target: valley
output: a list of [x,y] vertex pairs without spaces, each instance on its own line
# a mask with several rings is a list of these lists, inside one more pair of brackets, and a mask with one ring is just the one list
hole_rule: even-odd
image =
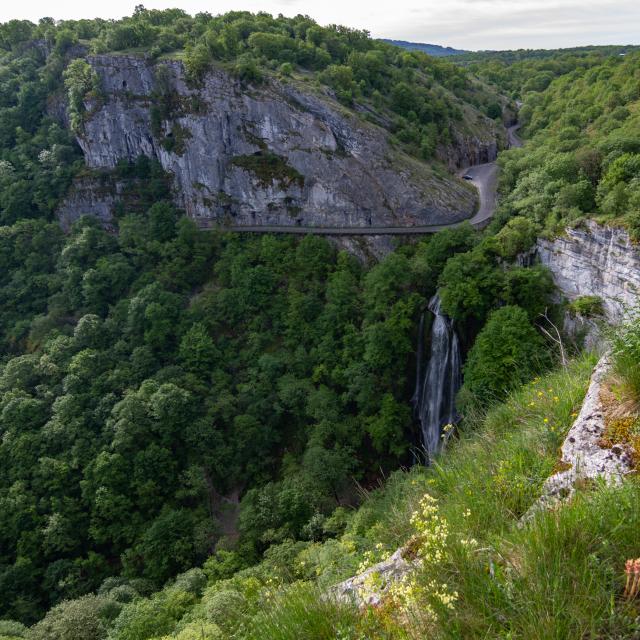
[[467,640],[479,639],[583,640],[634,638],[640,633],[638,552],[640,429],[640,51],[628,45],[565,49],[474,52],[375,40],[363,29],[319,24],[309,17],[233,11],[218,15],[141,7],[119,20],[11,20],[0,25],[0,640]]

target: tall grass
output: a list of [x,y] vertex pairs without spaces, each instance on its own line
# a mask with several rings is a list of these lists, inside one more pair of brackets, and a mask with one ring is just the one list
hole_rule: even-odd
[[273,600],[258,615],[253,618],[246,633],[243,637],[247,640],[359,640],[358,630],[360,619],[357,609],[347,604],[341,604],[331,599],[309,583],[294,583],[274,596]]
[[[538,497],[541,486],[557,465],[559,447],[580,406],[594,360],[585,357],[564,371],[549,375],[515,394],[485,417],[481,428],[462,439],[455,449],[448,452],[433,471],[430,492],[439,498],[440,511],[451,525],[453,544],[447,562],[436,571],[459,595],[454,610],[440,618],[430,637],[447,639],[504,638],[540,640],[626,638],[640,637],[640,609],[621,601],[625,559],[640,556],[640,485],[632,478],[621,488],[598,486],[579,493],[573,501],[556,510],[540,512],[529,524],[521,525],[520,518]],[[479,541],[471,555],[454,541],[472,537]],[[434,572],[424,571],[423,581],[433,580]]]
[[632,314],[628,322],[616,330],[612,337],[614,367],[616,372],[623,382],[628,391],[636,401],[640,401],[640,309],[636,309]]
[[460,595],[455,612],[441,624],[435,638],[506,638],[534,640],[576,640],[639,637],[638,605],[622,601],[625,559],[639,556],[640,486],[634,481],[620,488],[604,487],[579,494],[572,502],[555,511],[542,512],[526,527],[510,531],[492,548],[481,550],[470,563],[467,556],[463,565],[449,567]]
[[[558,450],[580,407],[595,360],[589,355],[573,362],[567,370],[561,370],[536,380],[514,393],[504,402],[466,426],[466,431],[458,442],[446,452],[430,472],[429,491],[440,500],[441,509],[449,521],[464,528],[468,534],[478,539],[488,540],[511,528],[538,498],[543,483],[558,464],[559,458]],[[470,518],[462,517],[468,508],[471,513]]]

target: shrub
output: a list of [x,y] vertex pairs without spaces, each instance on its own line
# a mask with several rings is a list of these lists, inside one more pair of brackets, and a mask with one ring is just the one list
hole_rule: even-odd
[[597,296],[581,296],[572,301],[568,306],[568,309],[571,315],[576,316],[581,316],[587,318],[600,317],[604,314],[602,299]]
[[493,312],[477,338],[469,354],[464,370],[464,388],[483,404],[503,398],[507,391],[530,379],[544,364],[548,363],[544,341],[531,324],[525,310],[516,306],[507,306]]
[[165,636],[159,640],[223,640],[224,637],[219,627],[212,623],[199,621],[190,623],[187,625],[176,634],[171,636]]
[[206,620],[217,625],[229,634],[234,630],[245,612],[246,606],[245,599],[241,593],[232,588],[209,591],[203,599],[203,603],[204,616]]
[[106,598],[92,595],[88,595],[79,599],[66,601],[58,605],[49,611],[43,620],[42,620],[29,630],[29,640],[101,640],[107,637],[106,611],[111,602]]
[[285,187],[296,186],[302,188],[304,185],[304,176],[297,171],[294,167],[289,164],[287,158],[270,152],[262,151],[252,155],[243,155],[234,157],[232,161],[234,165],[242,168],[254,174],[258,180],[260,185],[266,188],[270,186],[275,182],[278,182]]
[[276,596],[270,607],[264,609],[252,620],[247,635],[247,640],[299,640],[303,638],[312,638],[316,640],[334,640],[338,638],[353,638],[358,624],[358,611],[350,605],[335,602],[306,583],[295,583]]
[[519,254],[529,250],[534,246],[537,235],[537,229],[535,224],[530,219],[520,216],[510,219],[505,226],[488,242],[492,246],[499,256],[508,260],[513,260]]
[[170,589],[159,593],[149,599],[139,599],[125,605],[112,627],[109,634],[109,640],[144,640],[172,633],[177,623],[188,609],[194,604],[194,596],[185,592]]
[[195,568],[177,576],[173,586],[176,589],[190,594],[199,595],[207,584],[207,577],[204,571],[198,568]]
[[71,116],[71,127],[73,131],[78,132],[82,129],[84,115],[86,111],[84,104],[85,100],[90,93],[94,96],[98,95],[100,90],[99,79],[96,73],[90,65],[84,59],[76,59],[70,63],[64,73],[65,83],[69,100],[69,108]]
[[5,637],[13,639],[18,638],[25,638],[27,635],[27,628],[21,623],[11,620],[0,620],[0,639]]

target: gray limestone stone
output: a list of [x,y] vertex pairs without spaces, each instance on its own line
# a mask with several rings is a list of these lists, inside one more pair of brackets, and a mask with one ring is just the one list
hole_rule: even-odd
[[638,304],[640,289],[640,251],[631,241],[625,230],[604,226],[589,220],[583,229],[567,229],[565,234],[553,240],[539,239],[537,245],[539,260],[552,271],[556,285],[563,295],[570,300],[585,296],[596,296],[601,297],[607,320],[612,323],[618,323],[624,318],[627,311]]
[[561,448],[561,462],[569,467],[549,477],[545,482],[541,497],[523,517],[524,523],[541,509],[553,506],[573,495],[577,484],[582,481],[600,479],[608,483],[619,484],[624,476],[633,470],[632,460],[623,445],[615,445],[610,449],[601,447],[599,443],[605,429],[604,413],[600,395],[602,385],[610,369],[609,357],[605,355],[600,360],[594,370],[589,387],[580,411]]
[[[86,105],[90,114],[78,139],[89,168],[112,168],[121,160],[133,160],[142,155],[157,159],[173,177],[176,202],[194,219],[243,225],[360,226],[426,225],[456,222],[473,216],[478,196],[472,188],[450,175],[434,170],[390,145],[386,130],[365,121],[338,104],[326,90],[297,81],[283,82],[271,79],[259,86],[246,87],[222,68],[211,69],[200,87],[188,86],[182,62],[171,60],[155,63],[140,57],[122,55],[97,55],[86,58],[99,75],[104,99]],[[458,166],[495,158],[497,151],[495,124],[489,121],[477,127],[487,133],[486,139],[453,131],[454,145],[444,151],[447,163]],[[300,180],[262,180],[237,159],[263,153],[275,154]],[[160,81],[164,90],[177,93],[182,106],[171,119],[152,123],[152,107]],[[82,207],[80,195],[73,196],[62,206],[69,218],[74,207]],[[182,140],[179,152],[167,150],[165,140],[174,135]]]

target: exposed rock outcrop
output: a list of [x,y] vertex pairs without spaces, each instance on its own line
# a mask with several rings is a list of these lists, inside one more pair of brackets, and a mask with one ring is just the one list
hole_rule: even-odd
[[56,213],[61,226],[65,232],[69,231],[74,222],[83,215],[88,215],[97,218],[106,229],[111,230],[114,210],[117,204],[122,198],[122,185],[115,181],[110,181],[107,189],[98,178],[84,178],[75,180],[69,194],[61,204]]
[[332,588],[332,595],[339,600],[354,603],[359,606],[370,605],[378,605],[388,589],[416,568],[416,564],[403,557],[406,552],[405,548],[400,548],[391,555],[388,559],[374,565],[363,572],[340,583]]
[[625,310],[637,305],[640,292],[640,250],[632,244],[627,233],[623,230],[605,226],[589,221],[583,229],[566,229],[566,234],[552,240],[538,239],[537,249],[540,261],[552,271],[556,285],[563,295],[570,300],[583,296],[596,296],[602,299],[603,307],[608,321],[612,323],[620,322],[625,317]]
[[609,448],[603,448],[600,442],[605,430],[605,412],[600,396],[603,383],[610,369],[609,357],[605,355],[600,360],[593,372],[589,388],[583,402],[582,407],[561,448],[561,464],[568,467],[549,477],[545,482],[540,500],[527,512],[522,521],[525,521],[541,509],[550,507],[571,496],[579,483],[600,478],[609,483],[620,483],[624,475],[632,470],[633,462],[622,443]]
[[[105,99],[87,106],[90,114],[78,139],[89,168],[112,168],[121,160],[133,160],[142,154],[157,159],[174,178],[174,192],[179,205],[193,218],[251,225],[316,226],[408,226],[457,222],[473,215],[478,194],[466,184],[404,154],[389,144],[386,131],[344,109],[327,93],[298,81],[280,82],[272,79],[257,87],[244,87],[223,68],[213,68],[199,88],[188,86],[182,62],[171,60],[156,64],[139,57],[120,55],[100,55],[86,58],[99,76]],[[453,163],[462,164],[496,156],[495,142],[470,136],[453,145]],[[80,193],[64,204],[68,218],[84,213]],[[487,121],[484,126],[491,136],[494,124]]]
[[499,150],[498,132],[495,130],[495,126],[492,122],[490,129],[491,134],[480,137],[476,135],[463,133],[455,128],[451,129],[452,144],[439,146],[438,151],[438,157],[447,164],[450,170],[462,169],[471,166],[495,161]]
[[586,317],[567,310],[565,313],[562,327],[564,334],[570,338],[573,342],[573,346],[590,352],[601,353],[606,349],[606,338],[602,318],[596,317]]

